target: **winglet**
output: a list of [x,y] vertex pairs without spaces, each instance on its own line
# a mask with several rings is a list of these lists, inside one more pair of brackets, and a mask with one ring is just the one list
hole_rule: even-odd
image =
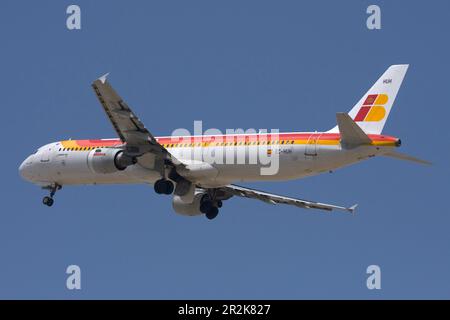
[[355,214],[355,211],[358,205],[359,204],[354,204],[354,205],[350,207],[347,209],[350,213]]
[[107,78],[109,74],[109,72],[105,74],[98,78],[99,81],[103,84],[105,83]]

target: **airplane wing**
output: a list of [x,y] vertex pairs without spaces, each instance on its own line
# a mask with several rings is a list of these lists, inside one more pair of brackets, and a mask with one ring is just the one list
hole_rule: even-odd
[[335,210],[339,210],[348,212],[353,213],[357,206],[356,204],[350,207],[343,207],[334,205],[299,199],[282,196],[235,185],[230,185],[223,187],[219,187],[218,190],[225,198],[233,196],[237,196],[249,198],[256,199],[263,201],[270,204],[286,204],[308,209],[317,209],[329,211]]
[[108,73],[93,82],[92,86],[97,96],[107,115],[119,137],[126,145],[126,150],[128,154],[135,156],[139,156],[145,153],[150,152],[164,160],[168,159],[173,161],[175,160],[165,148],[158,143],[154,137],[130,108],[116,92],[107,81]]

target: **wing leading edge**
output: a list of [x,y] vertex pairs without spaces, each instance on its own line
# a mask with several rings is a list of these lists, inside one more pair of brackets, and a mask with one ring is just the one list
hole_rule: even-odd
[[94,91],[118,136],[124,142],[127,154],[134,156],[139,156],[149,152],[153,154],[163,161],[168,159],[173,165],[178,165],[181,163],[171,155],[163,146],[159,144],[155,138],[131,109],[117,93],[112,87],[107,80],[108,73],[91,83]]

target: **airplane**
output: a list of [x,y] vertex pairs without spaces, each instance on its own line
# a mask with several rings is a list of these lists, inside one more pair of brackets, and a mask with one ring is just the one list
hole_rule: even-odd
[[[111,86],[107,80],[107,74],[94,81],[92,86],[96,95],[118,136],[112,139],[66,140],[46,144],[25,159],[18,169],[24,179],[50,191],[50,195],[43,198],[43,204],[52,207],[55,193],[63,186],[109,184],[153,184],[156,194],[172,195],[172,207],[177,213],[189,216],[204,215],[209,219],[215,219],[224,201],[234,196],[257,199],[270,204],[287,204],[307,209],[336,210],[353,213],[357,205],[346,207],[278,195],[236,185],[235,182],[281,181],[301,178],[335,170],[377,156],[383,156],[425,164],[429,162],[395,151],[401,144],[400,138],[381,134],[409,65],[391,65],[348,113],[336,113],[337,126],[324,132],[250,133],[219,135],[196,135],[155,137]],[[239,163],[235,161],[209,162],[205,160],[204,153],[225,151],[241,152],[246,160],[260,152],[278,156],[279,168],[274,174],[261,174],[261,169],[268,166],[260,162],[252,163]]]

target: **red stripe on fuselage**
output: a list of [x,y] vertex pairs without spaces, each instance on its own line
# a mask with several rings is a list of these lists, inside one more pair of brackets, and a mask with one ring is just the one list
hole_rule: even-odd
[[[289,141],[296,140],[340,140],[340,133],[280,133],[277,135],[268,133],[270,134],[240,135],[227,135],[205,136],[195,136],[173,137],[156,137],[157,141],[161,144],[175,143],[180,142],[186,143],[224,141],[222,142],[241,141],[260,141],[285,140]],[[99,139],[91,139],[89,140],[74,140],[78,145],[80,147],[98,147],[102,146],[111,147],[122,145],[124,143],[119,139],[109,139],[105,140]],[[374,141],[389,141],[393,142],[397,141],[397,138],[390,136],[372,134],[368,134],[369,138]]]
[[91,139],[87,140],[75,140],[79,147],[88,147],[107,146],[114,146],[118,145],[123,144],[121,140],[119,139]]

